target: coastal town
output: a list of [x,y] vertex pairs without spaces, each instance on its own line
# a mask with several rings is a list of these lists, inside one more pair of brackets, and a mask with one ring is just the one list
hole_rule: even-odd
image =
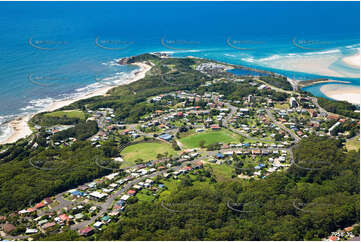
[[[198,176],[210,169],[224,171],[233,179],[254,180],[265,179],[274,173],[285,171],[293,166],[299,169],[315,169],[296,164],[293,152],[294,147],[302,140],[312,136],[331,137],[344,141],[345,149],[355,149],[348,144],[359,139],[359,120],[329,112],[319,106],[316,98],[291,90],[283,90],[265,82],[258,76],[234,76],[218,77],[229,68],[221,64],[203,63],[193,68],[213,78],[192,90],[180,90],[167,92],[146,98],[145,103],[154,106],[153,110],[145,112],[140,118],[138,122],[130,123],[120,119],[113,108],[106,107],[64,110],[49,112],[47,117],[75,117],[88,122],[95,122],[97,130],[86,139],[94,149],[101,149],[111,142],[118,151],[107,160],[94,160],[95,165],[108,171],[108,174],[77,186],[71,189],[43,199],[15,212],[0,216],[0,237],[5,240],[31,240],[40,234],[58,233],[68,229],[76,231],[79,235],[87,237],[95,234],[126,215],[127,206],[144,200],[151,201],[163,198],[171,186],[187,175]],[[36,124],[32,127],[39,132],[43,141],[41,146],[57,149],[71,147],[79,142],[77,137],[67,135],[68,131],[74,129],[75,124],[57,124],[44,127],[40,124]],[[228,100],[217,87],[231,83],[248,85],[258,90],[263,95],[251,94]],[[339,231],[324,240],[358,239],[350,232],[356,224],[343,229],[347,236],[341,236]],[[48,170],[56,169],[40,161],[34,160],[29,163],[36,169]],[[40,146],[34,133],[28,143],[34,150]],[[174,66],[170,65],[166,67],[176,71]],[[171,58],[166,55],[158,55],[162,58]],[[152,66],[150,61],[141,64]],[[127,59],[122,60],[122,64],[127,63]],[[276,92],[277,96],[271,94],[267,92]]]

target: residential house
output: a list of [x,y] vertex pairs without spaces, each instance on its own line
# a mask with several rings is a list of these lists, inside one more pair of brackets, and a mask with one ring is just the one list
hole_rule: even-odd
[[38,230],[37,229],[33,229],[27,228],[25,232],[25,234],[33,234],[38,233]]
[[136,191],[134,190],[129,190],[128,193],[129,196],[134,196],[136,193]]
[[93,226],[95,227],[93,228],[99,229],[103,226],[103,222],[99,221],[98,221],[96,222],[95,222]]
[[220,130],[221,129],[219,125],[215,124],[211,124],[213,125],[210,125],[210,128],[213,130]]
[[46,230],[56,225],[56,223],[54,222],[51,222],[44,224],[42,227],[43,230]]
[[45,206],[45,203],[41,202],[35,205],[36,210],[37,209],[42,208]]
[[79,230],[79,234],[82,236],[89,236],[93,234],[94,232],[93,228],[89,227],[86,227],[86,228]]

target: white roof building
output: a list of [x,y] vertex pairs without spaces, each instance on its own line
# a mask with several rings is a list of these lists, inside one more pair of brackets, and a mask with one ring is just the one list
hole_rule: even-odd
[[38,233],[38,230],[36,229],[31,229],[27,228],[25,232],[27,234],[31,234]]
[[109,180],[113,180],[115,177],[119,175],[119,173],[114,173],[110,174],[106,176],[104,177]]
[[103,224],[102,222],[98,221],[99,222],[95,222],[93,226],[96,228],[100,228]]
[[95,191],[89,194],[89,195],[96,198],[101,199],[109,195],[106,195],[108,194],[97,192],[99,191]]
[[128,200],[130,196],[128,195],[123,195],[120,199],[120,200],[127,201]]

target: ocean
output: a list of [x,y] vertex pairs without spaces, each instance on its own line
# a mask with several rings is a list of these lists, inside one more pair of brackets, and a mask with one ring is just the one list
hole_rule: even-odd
[[[349,67],[340,60],[344,57],[360,51],[360,10],[359,2],[114,2],[0,2],[0,27],[2,31],[0,42],[0,140],[6,137],[10,131],[5,122],[18,116],[43,110],[55,100],[67,99],[83,95],[105,85],[116,85],[122,83],[134,74],[136,67],[115,65],[115,60],[122,57],[157,51],[164,51],[176,56],[194,56],[273,71],[298,80],[324,77],[350,81],[352,86],[360,86],[359,69]],[[325,66],[332,62],[327,72],[297,65],[302,59]],[[305,88],[317,96],[324,96],[319,90],[321,85]]]

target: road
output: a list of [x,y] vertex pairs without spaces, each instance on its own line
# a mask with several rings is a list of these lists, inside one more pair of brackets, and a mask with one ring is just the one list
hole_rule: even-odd
[[[71,230],[78,230],[88,226],[93,223],[99,218],[103,216],[112,205],[115,200],[119,196],[124,193],[133,186],[138,183],[142,180],[156,176],[161,175],[165,171],[157,171],[157,172],[140,177],[127,183],[119,190],[112,194],[107,198],[105,202],[100,205],[100,210],[97,215],[88,220],[77,223],[70,226]],[[176,167],[172,168],[176,170],[180,170],[185,164],[194,163],[204,159],[208,157],[213,156],[219,152],[242,150],[242,151],[256,149],[271,151],[269,150],[288,150],[290,155],[291,163],[294,163],[292,148],[293,147],[280,149],[281,148],[249,148],[245,149],[239,148],[233,148],[210,151],[205,151],[204,155],[200,156],[192,161],[186,161]],[[225,106],[230,109],[229,113],[222,121],[222,125],[229,129],[233,132],[244,136],[249,139],[260,141],[271,141],[269,140],[251,137],[229,126],[229,122],[232,117],[237,111],[237,107],[234,106],[228,103],[225,103]],[[70,201],[64,199],[63,196],[66,192],[56,194],[55,199],[59,204],[49,211],[59,211],[64,208],[74,206],[74,203]],[[267,114],[272,122],[295,138],[296,142],[299,142],[301,139],[289,129],[283,125],[277,122],[270,110],[266,109]],[[144,133],[136,129],[136,124],[131,124],[129,128],[135,129],[137,132],[146,137],[153,138],[153,135]],[[7,237],[10,239],[26,239],[27,236],[20,235],[15,237]],[[136,165],[122,169],[133,168],[141,165]],[[177,132],[174,128],[173,132]],[[156,161],[151,162],[154,164]]]
[[278,125],[277,126],[285,131],[294,138],[296,142],[298,142],[302,139],[298,136],[292,131],[288,128],[282,124],[278,122],[269,109],[266,109],[266,112],[268,116],[274,124]]
[[318,100],[316,97],[311,97],[311,99],[314,105],[318,108],[321,115],[323,116],[325,114],[332,114],[328,112],[319,105]]
[[242,132],[241,131],[234,128],[229,124],[229,121],[232,117],[237,111],[238,108],[228,103],[225,103],[225,106],[231,110],[228,114],[222,121],[222,126],[225,127],[231,131],[244,137],[245,137],[250,140],[260,141],[267,142],[273,142],[273,140],[260,138],[251,137],[251,136]]
[[[160,175],[165,172],[163,171],[159,171],[140,177],[127,183],[119,190],[109,196],[104,203],[101,204],[101,209],[96,216],[92,217],[90,220],[86,220],[76,224],[74,224],[70,226],[71,230],[78,230],[88,226],[93,223],[99,218],[106,212],[108,208],[110,208],[116,198],[118,197],[129,189],[136,184],[145,179],[154,177],[158,175]],[[203,156],[191,161],[185,161],[180,165],[172,168],[175,170],[179,170],[187,164],[190,163],[194,163],[206,158]]]

